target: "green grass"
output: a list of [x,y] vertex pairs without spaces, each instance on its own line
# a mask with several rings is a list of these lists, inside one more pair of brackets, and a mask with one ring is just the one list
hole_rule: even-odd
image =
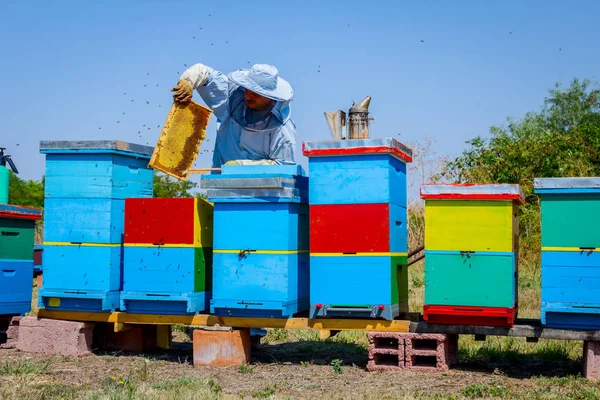
[[241,364],[238,369],[240,373],[249,374],[253,372],[255,368],[249,365]]
[[276,385],[271,386],[270,384],[269,386],[267,386],[263,389],[262,390],[252,391],[251,394],[253,398],[268,398],[272,396],[276,393]]
[[501,384],[472,384],[460,390],[460,392],[465,396],[471,398],[503,397],[508,396],[508,389]]
[[17,376],[30,375],[34,375],[43,374],[49,372],[49,370],[51,363],[50,361],[39,363],[33,363],[26,359],[17,359],[15,360],[5,360],[2,362],[0,362],[0,375],[13,375]]

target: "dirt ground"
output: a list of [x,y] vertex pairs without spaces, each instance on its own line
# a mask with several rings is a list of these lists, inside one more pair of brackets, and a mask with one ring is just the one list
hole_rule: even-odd
[[581,366],[580,360],[542,360],[535,357],[521,356],[518,361],[498,359],[467,359],[446,373],[416,373],[412,372],[372,373],[366,371],[367,354],[364,345],[331,341],[302,341],[279,343],[264,343],[253,347],[253,363],[247,367],[207,368],[193,368],[191,361],[192,347],[188,337],[183,332],[175,332],[173,349],[167,352],[139,355],[120,353],[103,353],[81,358],[37,356],[21,353],[14,350],[0,350],[0,398],[5,399],[126,399],[265,398],[334,399],[398,399],[409,398],[440,399],[479,398],[600,399],[600,385],[589,382],[577,376]]

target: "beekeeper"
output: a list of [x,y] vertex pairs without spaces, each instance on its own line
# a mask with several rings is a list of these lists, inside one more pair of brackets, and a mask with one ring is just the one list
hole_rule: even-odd
[[213,167],[218,168],[225,164],[296,164],[295,153],[296,136],[295,125],[290,116],[290,101],[293,96],[292,86],[278,75],[278,71],[274,66],[263,64],[256,64],[249,70],[238,70],[226,75],[202,64],[196,64],[187,69],[182,75],[176,87],[172,89],[175,101],[185,104],[192,99],[193,89],[197,91],[208,107],[212,109],[219,123],[217,133],[213,159]]

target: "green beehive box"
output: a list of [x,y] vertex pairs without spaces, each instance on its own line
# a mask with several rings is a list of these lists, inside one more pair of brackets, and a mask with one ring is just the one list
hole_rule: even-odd
[[33,250],[35,230],[35,220],[41,219],[41,210],[27,207],[2,204],[0,207],[0,259],[7,260],[33,260]]
[[517,274],[516,260],[514,254],[461,254],[457,252],[428,252],[426,257],[425,270],[425,304],[459,306],[490,307],[504,307],[509,308],[515,306]]
[[581,248],[600,248],[600,178],[540,178],[535,180],[535,192],[541,196],[541,210],[542,246],[543,250],[552,250],[563,251],[569,249],[577,250]]

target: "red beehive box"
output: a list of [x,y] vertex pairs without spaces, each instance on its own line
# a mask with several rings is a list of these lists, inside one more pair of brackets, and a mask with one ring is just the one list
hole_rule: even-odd
[[387,203],[377,204],[354,204],[310,205],[310,253],[374,253],[407,252],[406,208]]
[[208,247],[212,247],[213,205],[204,200],[193,198],[127,198],[125,202],[124,244],[166,245],[188,245]]

